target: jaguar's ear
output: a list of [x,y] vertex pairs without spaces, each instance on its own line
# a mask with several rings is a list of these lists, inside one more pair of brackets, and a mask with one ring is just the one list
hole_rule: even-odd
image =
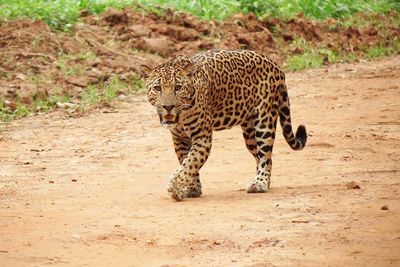
[[184,71],[185,75],[189,78],[190,78],[198,71],[198,67],[194,62],[190,62],[185,68]]
[[143,79],[147,79],[153,70],[152,68],[148,66],[143,64],[144,65],[140,65],[140,70],[139,68],[141,78]]

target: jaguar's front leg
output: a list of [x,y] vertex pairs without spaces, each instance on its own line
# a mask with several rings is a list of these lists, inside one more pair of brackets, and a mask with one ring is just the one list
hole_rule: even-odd
[[[199,177],[199,171],[206,161],[209,155],[211,148],[212,143],[212,139],[211,130],[203,134],[198,136],[192,137],[191,146],[186,156],[183,160],[180,166],[176,172],[171,176],[170,181],[170,190],[172,198],[179,201],[187,197],[192,197],[197,194],[201,194],[201,187]],[[199,188],[195,186],[200,185],[200,188]]]
[[[192,145],[190,138],[185,135],[181,132],[175,131],[171,131],[174,146],[176,154],[180,164],[182,164],[184,159],[186,158],[189,152]],[[193,176],[193,177],[192,181],[190,185],[190,190],[188,196],[189,197],[197,197],[201,196],[202,192],[202,188],[200,180],[199,173],[198,173]],[[173,181],[174,176],[173,174],[170,178],[168,186],[168,192],[172,192],[173,188],[172,179]]]

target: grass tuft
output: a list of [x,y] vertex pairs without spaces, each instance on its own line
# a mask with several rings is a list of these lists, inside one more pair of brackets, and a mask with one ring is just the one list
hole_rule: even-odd
[[365,57],[370,60],[377,58],[389,56],[396,54],[400,54],[400,40],[394,40],[396,41],[392,42],[391,46],[387,47],[381,45],[370,47],[364,47],[363,50],[365,54]]
[[312,47],[305,39],[300,38],[293,41],[290,46],[290,49],[296,50],[300,53],[289,57],[285,66],[285,69],[291,71],[295,71],[322,66],[323,60],[317,50]]
[[15,119],[27,116],[30,112],[28,108],[20,102],[15,103],[12,108],[6,104],[6,102],[2,99],[0,99],[0,121],[7,122],[8,122]]

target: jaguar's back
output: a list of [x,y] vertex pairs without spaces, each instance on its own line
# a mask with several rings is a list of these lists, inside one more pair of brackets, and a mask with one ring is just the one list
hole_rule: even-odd
[[209,95],[209,107],[213,117],[213,129],[218,130],[229,128],[242,122],[255,113],[257,107],[265,100],[271,104],[277,92],[277,88],[285,85],[284,78],[284,74],[276,64],[269,58],[257,52],[244,50],[242,51],[231,51],[214,49],[194,56],[193,61],[205,66],[209,73],[210,80]]

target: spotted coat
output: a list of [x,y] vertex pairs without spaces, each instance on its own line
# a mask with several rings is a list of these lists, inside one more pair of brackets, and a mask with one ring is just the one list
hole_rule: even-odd
[[148,71],[146,78],[146,85],[148,89],[148,100],[155,107],[162,125],[170,130],[180,166],[170,178],[168,189],[174,199],[181,200],[187,197],[199,197],[202,192],[199,175],[199,171],[208,158],[212,144],[212,131],[227,129],[239,124],[243,131],[243,135],[247,148],[254,157],[257,165],[257,172],[255,178],[251,180],[247,188],[247,192],[251,193],[267,191],[270,185],[272,163],[271,156],[275,138],[277,118],[282,126],[284,138],[293,150],[300,150],[305,146],[307,137],[305,126],[299,125],[295,136],[292,130],[289,102],[284,73],[271,59],[259,53],[252,51],[209,50],[195,55],[191,58],[180,56]]

